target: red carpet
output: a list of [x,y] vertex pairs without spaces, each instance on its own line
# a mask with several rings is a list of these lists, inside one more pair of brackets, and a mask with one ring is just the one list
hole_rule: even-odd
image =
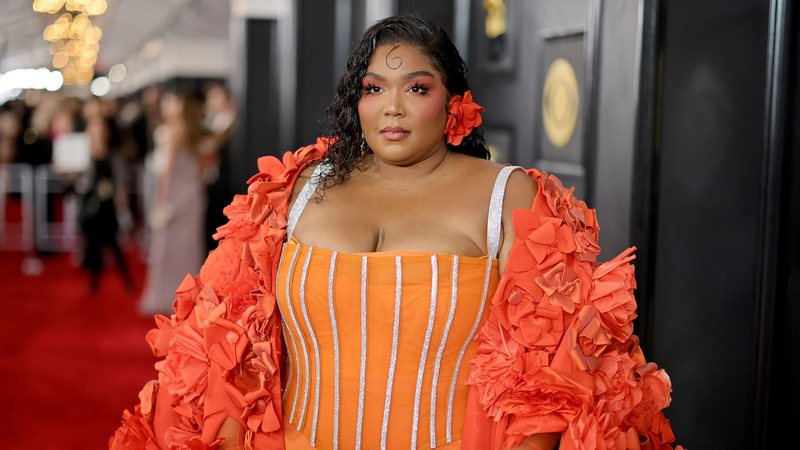
[[144,333],[154,325],[152,318],[139,318],[134,311],[144,279],[144,267],[137,256],[127,254],[138,292],[127,292],[114,264],[109,264],[104,273],[98,294],[90,294],[88,275],[71,265],[71,255],[62,254],[41,257],[45,268],[41,276],[23,276],[20,271],[24,254],[0,252],[0,402],[0,449],[103,449],[120,422],[122,410],[137,403],[137,392],[146,381],[155,377],[154,358],[144,340]]

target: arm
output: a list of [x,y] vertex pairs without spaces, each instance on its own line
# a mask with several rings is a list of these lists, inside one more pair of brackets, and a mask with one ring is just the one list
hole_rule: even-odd
[[232,204],[224,209],[229,222],[218,229],[215,238],[221,240],[218,248],[212,251],[196,277],[187,276],[175,292],[174,313],[169,317],[156,315],[157,328],[148,333],[147,340],[157,358],[158,380],[151,381],[140,394],[141,403],[132,412],[124,411],[122,425],[109,443],[110,450],[133,448],[217,448],[280,448],[283,441],[280,397],[281,343],[280,324],[271,280],[278,260],[289,192],[299,170],[311,161],[320,158],[326,147],[319,142],[292,153],[288,151],[281,161],[271,156],[259,159],[259,173],[250,179],[247,195],[237,195]]
[[[509,178],[503,206],[502,231],[502,239],[500,248],[499,265],[500,274],[505,269],[511,248],[515,239],[515,235],[512,217],[513,211],[517,209],[529,210],[537,193],[537,184],[524,172],[517,170],[512,173]],[[529,436],[516,446],[511,450],[553,450],[560,439],[560,433],[548,433]]]
[[513,211],[517,209],[529,210],[530,209],[538,189],[536,182],[531,179],[526,173],[520,170],[515,170],[509,177],[506,188],[505,198],[503,202],[502,225],[502,234],[500,246],[499,265],[499,270],[501,274],[504,272],[509,255],[511,249],[515,239],[515,234],[512,216]]
[[[245,429],[235,418],[228,416],[223,423],[217,435],[218,438],[225,438],[219,450],[240,450],[244,449],[244,443]],[[307,167],[301,171],[293,185],[287,208],[287,215],[296,200],[300,192],[313,171],[313,167]]]
[[628,448],[625,443],[649,441],[654,448],[669,448],[674,438],[661,410],[669,405],[671,387],[666,373],[644,358],[637,337],[632,334],[636,306],[633,291],[636,285],[632,265],[634,247],[599,265],[598,225],[594,211],[574,195],[574,189],[565,189],[557,177],[532,169],[528,172],[538,185],[531,208],[513,210],[513,242],[507,252],[501,280],[492,300],[491,315],[476,338],[480,343],[468,384],[475,385],[480,404],[506,448],[531,442],[531,437],[546,435],[561,436],[562,447],[583,448],[605,442],[605,448]]

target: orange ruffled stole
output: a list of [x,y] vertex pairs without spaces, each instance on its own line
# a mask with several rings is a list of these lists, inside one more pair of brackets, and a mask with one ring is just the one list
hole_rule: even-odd
[[[476,338],[480,344],[469,375],[470,390],[462,436],[462,449],[498,449],[517,444],[530,434],[561,432],[560,449],[671,449],[675,438],[662,410],[669,405],[671,386],[666,373],[644,358],[632,325],[636,310],[632,247],[606,263],[596,264],[598,227],[594,213],[554,176],[532,169],[527,173],[538,182],[538,192],[530,210],[515,210],[513,218],[516,237],[507,265],[492,299],[490,315]],[[122,424],[109,441],[110,449],[218,448],[222,441],[216,437],[222,421],[231,415],[245,427],[246,449],[284,449],[283,414],[281,406],[281,365],[285,358],[274,290],[279,250],[285,239],[288,199],[298,174],[307,165],[322,158],[330,141],[320,139],[314,144],[285,154],[282,161],[272,157],[259,158],[259,173],[250,179],[247,195],[237,196],[225,212],[230,221],[218,230],[219,247],[211,253],[197,277],[187,277],[177,291],[172,316],[156,316],[157,327],[146,335],[155,355],[162,358],[156,365],[159,379],[148,382],[140,393],[140,405],[123,413]]]

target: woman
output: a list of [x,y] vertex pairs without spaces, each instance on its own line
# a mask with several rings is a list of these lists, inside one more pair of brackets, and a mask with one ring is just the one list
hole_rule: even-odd
[[116,135],[116,124],[110,119],[101,115],[88,118],[86,129],[90,144],[91,166],[84,181],[85,190],[82,194],[81,207],[78,218],[83,238],[83,266],[91,273],[90,286],[92,292],[97,292],[103,267],[103,250],[108,247],[112,252],[126,287],[130,291],[135,288],[123,253],[118,241],[117,233],[120,228],[118,217],[124,216],[128,211],[127,194],[125,187],[126,173],[125,164],[120,155],[116,154],[118,142]]
[[644,361],[631,328],[634,300],[630,250],[606,264],[595,265],[597,228],[593,212],[548,174],[489,163],[480,128],[482,108],[471,100],[463,61],[443,31],[423,18],[402,15],[381,20],[368,30],[351,57],[330,111],[332,136],[282,158],[262,158],[247,196],[240,196],[225,210],[230,221],[216,233],[222,240],[196,278],[187,277],[178,290],[174,316],[157,318],[159,328],[147,335],[156,355],[167,357],[157,364],[160,379],[151,381],[140,394],[142,402],[111,440],[111,448],[139,447],[305,448],[554,448],[670,448],[671,432],[660,410],[669,403],[667,375]]
[[170,93],[164,95],[161,101],[161,112],[165,122],[154,132],[156,143],[150,169],[155,176],[155,189],[148,213],[148,223],[150,230],[147,283],[138,306],[141,314],[146,315],[171,312],[174,290],[186,273],[195,273],[202,264],[204,244],[202,236],[205,201],[197,153],[197,147],[202,137],[202,104],[199,99],[188,93]]

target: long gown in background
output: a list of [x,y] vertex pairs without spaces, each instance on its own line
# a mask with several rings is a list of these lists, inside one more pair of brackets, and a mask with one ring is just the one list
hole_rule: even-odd
[[[160,210],[158,204],[152,203],[148,211],[150,227],[147,279],[143,295],[138,306],[140,314],[171,313],[176,288],[187,274],[199,272],[204,256],[204,244],[203,235],[205,207],[204,187],[201,181],[197,157],[187,149],[179,149],[176,154],[175,162],[169,175],[170,179],[166,200],[168,207]],[[166,169],[167,150],[163,144],[166,130],[162,128],[155,133],[156,140],[151,169],[156,181]]]

